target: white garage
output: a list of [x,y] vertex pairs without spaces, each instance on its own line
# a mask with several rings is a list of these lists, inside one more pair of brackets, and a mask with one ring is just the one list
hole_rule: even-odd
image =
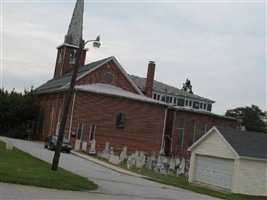
[[217,186],[228,189],[231,189],[234,167],[234,160],[229,159],[225,159],[208,156],[201,155],[197,155],[196,158],[195,179],[195,181]]
[[188,149],[191,153],[189,176],[188,182],[203,183],[210,186],[217,187],[227,190],[233,193],[237,193],[249,195],[267,196],[267,151],[266,147],[267,143],[267,134],[236,130],[218,127],[214,127]]

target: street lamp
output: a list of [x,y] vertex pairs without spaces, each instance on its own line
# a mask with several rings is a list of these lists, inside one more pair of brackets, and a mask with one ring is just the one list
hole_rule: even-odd
[[58,139],[56,149],[54,155],[53,161],[51,169],[55,171],[57,171],[62,145],[63,140],[64,136],[64,132],[68,114],[71,100],[73,96],[74,90],[75,80],[76,80],[78,68],[80,64],[80,58],[83,50],[85,46],[88,42],[93,42],[93,47],[99,48],[101,44],[100,42],[100,38],[99,36],[94,40],[89,40],[85,42],[84,41],[81,37],[79,47],[77,54],[76,62],[74,67],[70,85],[69,88],[66,99],[65,98],[63,113],[62,117],[62,121],[61,121],[58,135]]

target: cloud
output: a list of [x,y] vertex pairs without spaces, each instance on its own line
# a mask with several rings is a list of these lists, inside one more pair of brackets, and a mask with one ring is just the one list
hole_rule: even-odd
[[[215,100],[214,111],[221,114],[230,108],[255,104],[266,110],[266,3],[262,2],[174,2],[170,3],[162,2],[126,2],[97,2],[85,1],[84,26],[83,36],[85,40],[93,39],[100,35],[102,44],[100,49],[95,49],[88,44],[89,51],[87,55],[87,63],[114,55],[122,65],[128,73],[146,77],[147,62],[151,60],[156,61],[156,80],[181,88],[187,77],[192,81],[194,93]],[[75,2],[47,2],[39,3],[35,2],[13,3],[4,2],[2,10],[3,26],[2,34],[3,40],[3,86],[10,88],[23,88],[28,86],[30,80],[36,87],[53,77],[57,49],[55,48],[62,43],[68,28]]]

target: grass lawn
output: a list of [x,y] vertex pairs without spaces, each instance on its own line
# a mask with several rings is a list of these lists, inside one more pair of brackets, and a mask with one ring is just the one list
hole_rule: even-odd
[[[184,176],[177,177],[174,175],[165,176],[148,169],[144,167],[142,169],[140,173],[139,170],[141,170],[134,167],[132,167],[129,171],[135,172],[145,176],[150,180],[165,184],[184,189],[192,191],[198,193],[204,194],[215,197],[223,199],[232,200],[267,200],[267,198],[266,197],[254,196],[243,195],[227,193],[221,192],[206,188],[194,185],[188,182]],[[127,165],[125,162],[117,166],[127,170]],[[91,156],[105,162],[111,163],[104,159],[100,158],[99,157],[90,155]]]
[[60,168],[56,171],[51,170],[51,164],[47,163],[24,152],[19,150],[14,147],[13,150],[6,150],[4,142],[0,141],[0,181],[3,182],[16,183],[25,185],[29,185],[48,188],[64,190],[74,190],[78,191],[87,190],[94,190],[98,187],[96,184],[84,177],[79,176]]

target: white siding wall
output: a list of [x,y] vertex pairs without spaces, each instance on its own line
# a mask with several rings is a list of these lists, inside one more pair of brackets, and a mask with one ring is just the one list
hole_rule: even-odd
[[235,153],[233,151],[226,143],[223,139],[218,133],[214,131],[214,133],[213,133],[200,144],[196,147],[193,150],[191,154],[190,165],[189,173],[189,177],[188,181],[191,182],[193,182],[195,174],[195,168],[196,158],[196,154],[201,155],[206,155],[215,157],[231,159],[235,159],[236,157]]
[[216,132],[212,134],[205,140],[194,149],[194,153],[198,154],[202,154],[217,157],[233,159],[237,157],[236,156],[232,149],[229,146],[217,132]]
[[252,195],[263,196],[267,196],[267,161],[250,160],[246,159],[240,159],[236,162],[240,162],[238,164],[238,170],[236,170],[236,178],[234,188],[234,193],[238,193]]

